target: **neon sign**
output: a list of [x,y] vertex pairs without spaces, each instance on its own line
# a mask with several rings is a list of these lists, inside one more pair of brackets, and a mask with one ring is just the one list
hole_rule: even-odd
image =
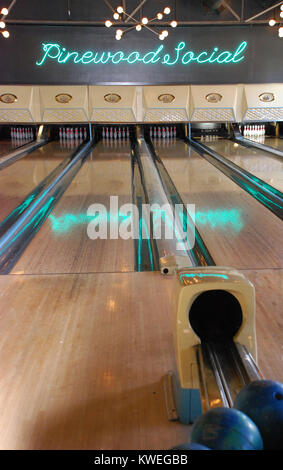
[[88,51],[83,52],[73,51],[69,51],[64,47],[56,43],[42,43],[43,55],[39,61],[36,61],[36,65],[43,66],[47,60],[54,60],[60,64],[72,63],[85,65],[92,64],[94,65],[99,64],[113,64],[115,65],[123,63],[131,65],[136,63],[151,64],[159,63],[163,65],[172,66],[178,64],[188,65],[193,63],[202,64],[220,64],[237,63],[242,62],[245,57],[243,54],[247,47],[248,43],[243,40],[233,51],[225,50],[220,50],[217,46],[208,51],[204,50],[196,52],[188,49],[185,42],[180,41],[174,49],[174,53],[170,54],[164,51],[164,45],[161,45],[157,48],[144,54],[138,51],[125,52],[121,51],[114,52],[104,51],[100,52]]

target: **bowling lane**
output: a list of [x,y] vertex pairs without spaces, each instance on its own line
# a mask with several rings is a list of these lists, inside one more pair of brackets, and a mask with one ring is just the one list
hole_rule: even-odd
[[273,137],[265,137],[265,139],[264,144],[268,146],[272,147],[283,152],[283,138]]
[[206,141],[203,143],[240,167],[246,170],[278,190],[283,191],[283,160],[282,162],[278,159],[269,156],[266,152],[255,149],[248,148],[241,145],[225,139],[221,139],[213,141]]
[[16,144],[16,141],[7,140],[4,140],[0,141],[0,163],[1,161],[1,157],[3,157],[7,154],[15,150],[21,146],[29,142],[27,141],[23,141],[19,143],[19,141],[18,140]]
[[[0,276],[1,308],[0,324],[2,340],[0,359],[1,378],[0,401],[0,450],[73,449],[170,449],[175,445],[188,441],[189,428],[179,422],[170,422],[166,416],[163,385],[163,379],[166,373],[174,368],[172,325],[174,285],[171,277],[164,277],[157,273],[141,273],[74,275]],[[256,287],[256,319],[258,346],[258,364],[266,379],[283,381],[282,354],[282,309],[280,299],[282,292],[282,270],[263,271],[243,271]]]
[[241,269],[277,268],[283,265],[282,252],[282,223],[278,218],[202,157],[182,141],[178,140],[171,147],[156,143],[155,147],[184,202],[188,204],[195,204],[196,218],[196,225],[202,237],[217,265],[226,265]]
[[[130,238],[126,240],[119,237],[115,239],[109,239],[109,223],[117,220],[117,211],[110,215],[109,211],[110,203],[110,196],[118,196],[118,206],[127,203],[131,203],[131,167],[129,142],[108,141],[108,146],[101,142],[93,150],[65,193],[20,259],[11,273],[18,274],[24,273],[33,274],[58,273],[118,272],[134,271],[134,251],[133,240]],[[88,208],[93,204],[102,204],[108,210],[100,219],[99,229],[107,228],[106,239],[90,239],[87,230],[89,222],[94,218],[88,215]]]
[[52,170],[58,166],[61,162],[73,149],[60,146],[59,142],[50,142],[50,143],[34,151],[30,154],[11,165],[5,168],[0,171],[0,222],[14,210],[22,201]]

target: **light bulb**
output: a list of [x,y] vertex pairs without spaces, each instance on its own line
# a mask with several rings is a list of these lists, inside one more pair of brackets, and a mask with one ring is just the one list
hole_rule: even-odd
[[157,19],[160,20],[163,18],[163,14],[161,13],[157,13]]
[[178,21],[175,20],[171,21],[170,25],[172,25],[170,26],[174,28],[177,27],[177,22]]
[[4,27],[6,26],[4,21],[0,21],[0,28],[2,29],[6,28]]
[[120,18],[119,13],[115,12],[113,15],[114,19],[117,20]]
[[279,37],[283,37],[283,27],[280,27],[278,31],[278,33]]
[[281,4],[280,8],[283,12],[283,4]]
[[112,22],[110,20],[106,20],[105,22],[105,26],[107,27],[111,27],[112,26]]
[[143,17],[142,20],[142,22],[145,26],[148,22],[148,18],[147,17]]
[[120,40],[121,38],[121,36],[116,35],[115,38],[116,40]]
[[165,7],[164,10],[164,14],[170,14],[171,10],[169,7]]
[[136,27],[136,30],[139,31],[143,28],[142,27],[139,23]]
[[3,37],[8,38],[10,35],[8,31],[6,30],[2,32]]
[[9,12],[7,8],[5,6],[3,9],[2,7],[1,13],[2,15],[7,16]]
[[283,18],[283,11],[280,12],[280,17]]
[[124,11],[122,6],[118,6],[117,8],[117,12],[119,13],[123,13],[123,11]]
[[164,40],[165,38],[166,37],[162,34],[159,34],[159,38],[160,40]]
[[168,31],[167,30],[163,30],[162,33],[163,36],[166,37],[168,36]]
[[117,40],[121,39],[123,35],[123,31],[119,29],[117,30],[116,31],[116,38]]
[[276,23],[275,19],[270,19],[269,22],[269,26],[273,27]]

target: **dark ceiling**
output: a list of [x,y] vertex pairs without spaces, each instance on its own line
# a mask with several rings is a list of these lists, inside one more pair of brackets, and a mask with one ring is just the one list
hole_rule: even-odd
[[[170,6],[172,11],[170,15],[165,17],[167,21],[175,18],[180,22],[228,22],[243,22],[271,7],[279,3],[271,0],[164,0],[126,0],[20,0],[12,2],[9,0],[0,0],[0,6],[4,6],[8,7],[13,2],[13,6],[6,19],[7,23],[14,22],[40,22],[63,22],[67,21],[76,22],[92,22],[103,23],[107,18],[112,19],[113,12],[110,8],[114,9],[121,4],[126,9],[127,13],[131,13],[142,3],[144,4],[135,15],[136,19],[146,15],[149,19],[155,17],[156,13],[163,10],[165,6]],[[276,13],[277,19],[279,15],[279,7],[269,11],[263,15],[257,16],[254,21],[259,22],[265,21]],[[125,16],[122,20],[126,20]]]

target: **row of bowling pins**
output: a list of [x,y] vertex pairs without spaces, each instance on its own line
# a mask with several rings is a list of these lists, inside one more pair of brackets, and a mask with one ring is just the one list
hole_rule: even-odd
[[129,127],[102,127],[102,138],[105,139],[123,139],[127,138],[127,140],[130,136],[130,131]]
[[242,129],[240,126],[240,130],[244,136],[264,136],[265,134],[265,125],[245,125]]
[[62,129],[60,126],[59,131],[59,136],[60,140],[80,140],[84,139],[84,141],[87,137],[87,129],[85,128],[76,128],[70,127],[72,128],[67,128],[63,127]]
[[162,139],[168,138],[172,138],[176,137],[177,133],[176,128],[175,126],[153,126],[155,127],[150,127],[150,137],[157,138],[164,138]]
[[33,140],[34,137],[32,128],[27,128],[11,127],[10,131],[11,139],[12,140],[24,140],[28,141]]

